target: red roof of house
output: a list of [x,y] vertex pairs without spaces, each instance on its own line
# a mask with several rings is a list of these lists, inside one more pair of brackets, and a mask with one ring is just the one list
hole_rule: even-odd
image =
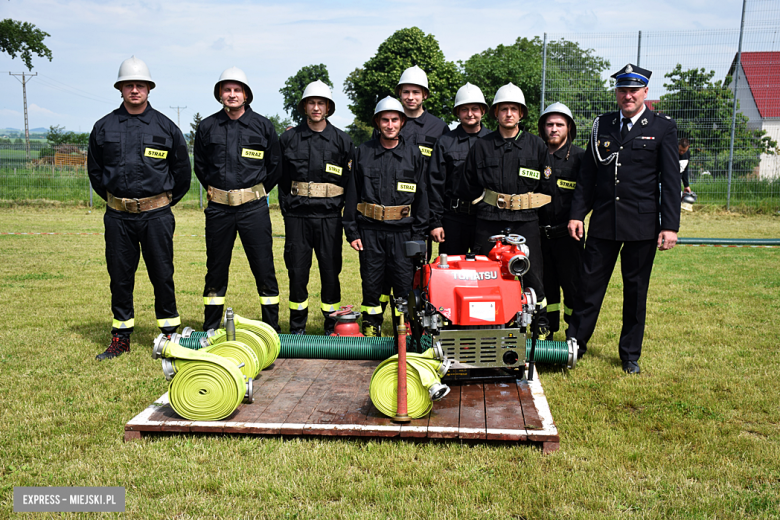
[[751,90],[752,95],[762,118],[780,118],[780,52],[742,52],[741,57],[741,64]]
[[661,101],[659,100],[645,100],[645,104],[648,110],[654,111],[655,109],[655,105]]

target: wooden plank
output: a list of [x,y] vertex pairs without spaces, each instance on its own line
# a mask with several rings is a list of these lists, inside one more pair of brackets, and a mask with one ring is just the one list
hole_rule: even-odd
[[330,381],[322,376],[337,369],[339,361],[326,361],[317,379],[313,382],[287,417],[285,422],[280,429],[281,434],[286,435],[302,435],[304,426],[321,401],[329,391]]
[[359,361],[342,361],[338,366],[337,370],[322,375],[330,382],[330,389],[327,395],[321,400],[316,409],[309,418],[303,429],[304,434],[328,435],[345,435],[354,428],[347,428],[346,416],[349,414],[351,401],[358,392],[366,392],[358,387],[361,377],[365,372],[365,368],[361,367]]
[[458,437],[461,439],[486,439],[486,433],[484,391],[482,384],[474,383],[468,383],[461,386],[460,419]]
[[366,421],[366,417],[373,406],[370,397],[370,383],[373,372],[380,362],[377,361],[366,361],[361,363],[362,369],[362,373],[356,381],[356,388],[365,390],[355,392],[349,405],[349,410],[343,417],[344,422],[354,427],[343,432],[345,435],[366,436],[371,434],[365,431]]
[[319,375],[327,363],[327,360],[302,359],[298,361],[295,373],[279,393],[267,407],[264,413],[259,417],[259,421],[273,423],[284,423]]
[[126,430],[124,433],[124,442],[128,442],[138,440],[140,440],[142,435],[140,431],[130,431]]
[[[261,376],[254,381],[254,386],[253,390],[254,402],[250,405],[241,405],[246,407],[246,410],[239,420],[249,423],[256,423],[263,422],[260,419],[265,411],[276,397],[295,374],[297,368],[294,363],[285,362],[283,363],[276,363],[272,370],[267,369],[261,372]],[[278,360],[281,361],[290,361],[288,360]],[[255,433],[263,433],[259,431]]]
[[[531,434],[533,430],[541,430],[543,426],[542,420],[537,411],[528,381],[524,380],[516,382],[521,406],[524,418],[524,425],[529,434]],[[538,374],[534,377],[538,378]]]
[[451,392],[441,400],[434,403],[428,426],[428,438],[457,438],[459,429],[460,411],[461,389],[461,385],[450,385]]
[[486,434],[487,440],[514,441],[525,441],[527,437],[524,425],[524,419],[521,407],[516,383],[484,383],[485,398]]
[[555,442],[549,441],[550,442],[545,442],[541,443],[543,444],[542,450],[544,455],[546,455],[556,451],[560,448],[560,444],[559,442]]
[[528,382],[528,386],[532,395],[535,409],[542,423],[541,429],[532,430],[528,430],[528,438],[533,441],[554,442],[559,442],[560,438],[557,428],[554,423],[545,394],[538,376],[532,381]]

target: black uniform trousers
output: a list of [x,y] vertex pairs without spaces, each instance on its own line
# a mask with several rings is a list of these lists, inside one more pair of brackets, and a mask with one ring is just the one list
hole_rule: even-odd
[[207,273],[205,278],[204,299],[205,306],[203,330],[219,329],[224,307],[224,298],[227,292],[229,271],[235,239],[239,235],[255,280],[262,307],[262,321],[270,325],[278,332],[279,294],[274,265],[272,231],[268,205],[264,198],[232,208],[210,203],[204,211],[206,218]]
[[536,294],[537,301],[543,305],[538,315],[544,325],[547,313],[543,280],[543,266],[540,234],[538,220],[526,221],[496,221],[477,218],[475,232],[474,252],[481,255],[487,255],[495,244],[489,241],[490,236],[507,233],[524,236],[529,250],[530,270],[522,277],[523,289],[532,288]]
[[291,217],[284,218],[285,226],[285,237],[284,259],[289,276],[290,330],[305,330],[308,316],[308,285],[312,262],[312,250],[316,254],[319,267],[321,286],[321,308],[324,319],[324,330],[330,330],[334,328],[336,320],[329,315],[339,309],[341,295],[339,277],[342,267],[342,217],[323,218]]
[[475,242],[476,220],[475,215],[459,214],[445,211],[442,220],[442,225],[445,235],[445,241],[439,244],[439,254],[458,255],[464,255],[472,250]]
[[587,344],[593,334],[601,307],[618,255],[620,255],[623,286],[623,322],[619,343],[619,353],[621,361],[637,361],[640,356],[645,324],[647,293],[657,245],[657,239],[625,242],[588,237],[584,250],[581,281],[568,336],[577,338],[581,354],[587,350]]
[[[176,331],[180,322],[179,315],[177,311],[174,286],[173,243],[172,239],[175,229],[175,219],[170,209],[162,210],[159,217],[143,219],[131,219],[115,218],[110,215],[108,210],[104,217],[107,268],[110,278],[111,304],[114,321],[112,333],[128,337],[133,331],[134,313],[133,296],[135,277],[142,252],[155,297],[155,314],[163,334],[170,334]],[[174,324],[170,326],[161,325],[167,321]]]
[[583,247],[582,242],[579,242],[568,236],[549,239],[542,235],[541,242],[543,261],[543,280],[544,290],[547,300],[547,316],[551,333],[560,330],[561,290],[563,291],[563,303],[564,319],[566,323],[570,323],[573,310],[576,301],[579,281]]
[[407,299],[412,286],[414,274],[414,269],[411,259],[405,256],[404,243],[412,239],[410,229],[392,230],[360,229],[363,250],[359,252],[360,270],[362,282],[362,302],[363,322],[374,326],[381,327],[383,320],[383,313],[386,302],[380,302],[381,296],[391,293],[397,298]]

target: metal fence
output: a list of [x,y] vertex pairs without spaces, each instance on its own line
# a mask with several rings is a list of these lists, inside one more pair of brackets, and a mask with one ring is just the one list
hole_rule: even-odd
[[735,20],[733,30],[594,34],[544,34],[542,107],[557,101],[565,102],[574,114],[578,129],[577,145],[585,146],[594,117],[600,113],[616,110],[611,74],[630,62],[652,71],[647,101],[650,108],[677,120],[679,138],[689,138],[691,155],[689,172],[692,190],[699,195],[699,202],[725,206],[738,205],[757,206],[775,210],[780,209],[780,157],[777,146],[780,139],[780,9],[777,0],[751,0],[743,3],[743,21]]

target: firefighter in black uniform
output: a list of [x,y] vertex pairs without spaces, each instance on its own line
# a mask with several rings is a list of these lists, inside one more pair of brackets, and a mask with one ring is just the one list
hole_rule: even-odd
[[423,159],[418,147],[408,144],[399,133],[406,119],[401,104],[389,96],[376,104],[374,123],[381,135],[363,144],[356,150],[352,176],[347,188],[344,218],[344,227],[347,240],[359,253],[362,288],[363,333],[367,336],[380,336],[382,321],[381,290],[386,280],[396,296],[406,298],[412,286],[413,268],[411,260],[405,256],[404,243],[410,240],[424,240],[428,224],[428,207]]
[[191,168],[186,144],[182,133],[170,119],[152,108],[148,101],[148,92],[155,87],[146,64],[133,56],[121,64],[115,86],[122,94],[123,104],[96,123],[90,135],[88,155],[88,167],[90,182],[95,192],[106,201],[107,208],[104,217],[107,267],[110,278],[113,320],[111,344],[96,360],[111,359],[131,350],[129,339],[134,327],[133,289],[139,258],[142,251],[150,280],[154,288],[157,325],[165,335],[175,332],[180,323],[175,300],[173,254],[173,237],[175,222],[171,209],[187,192],[190,186]]
[[518,126],[527,113],[523,92],[518,87],[510,83],[497,90],[490,112],[498,121],[499,129],[477,140],[472,147],[467,158],[463,181],[458,188],[459,198],[474,201],[477,211],[474,250],[477,254],[487,255],[494,244],[489,240],[491,236],[507,232],[524,236],[529,250],[531,268],[524,277],[524,283],[535,291],[540,308],[540,338],[545,340],[549,332],[546,321],[546,303],[542,281],[543,271],[537,209],[550,201],[550,196],[539,193],[540,177],[546,160],[547,150],[545,143],[538,137],[524,131]]
[[669,117],[652,113],[644,104],[651,72],[630,64],[612,76],[616,79],[616,99],[620,110],[596,117],[580,171],[572,205],[568,232],[578,241],[584,238],[584,217],[592,210],[583,260],[582,276],[569,334],[579,343],[579,357],[583,355],[594,331],[601,305],[618,256],[620,254],[623,285],[623,323],[619,343],[619,350],[623,371],[633,374],[641,372],[638,363],[643,339],[648,288],[656,248],[662,251],[671,249],[676,244],[680,218],[679,186],[680,176],[676,122]]
[[539,209],[539,217],[543,264],[543,280],[547,302],[547,316],[551,335],[560,329],[561,289],[563,292],[563,306],[564,320],[569,323],[577,292],[583,243],[572,239],[568,233],[569,214],[577,177],[584,150],[573,144],[576,134],[576,124],[568,107],[561,103],[553,103],[542,114],[538,123],[539,135],[545,140],[548,149],[547,160],[541,180],[542,192],[552,196],[551,203]]
[[466,158],[471,147],[477,139],[491,132],[480,123],[488,107],[480,88],[468,83],[457,91],[453,112],[460,121],[460,125],[438,139],[435,145],[428,169],[428,194],[430,210],[430,233],[434,241],[439,243],[439,254],[464,255],[470,251],[474,243],[474,235],[476,223],[476,211],[470,200],[459,200],[456,195],[456,186],[462,177]]
[[307,118],[295,128],[282,134],[280,141],[282,156],[282,176],[279,182],[279,198],[285,224],[285,240],[284,257],[290,280],[289,302],[290,310],[290,333],[304,335],[308,316],[308,284],[312,261],[312,249],[317,254],[321,283],[321,310],[323,314],[325,336],[333,333],[336,320],[329,315],[340,308],[340,289],[339,276],[342,266],[342,211],[344,204],[344,191],[350,177],[354,148],[350,137],[326,120],[336,109],[329,87],[318,79],[306,87],[298,107],[299,112]]
[[[437,139],[449,130],[447,124],[441,119],[424,110],[424,103],[430,94],[427,74],[418,66],[416,65],[407,69],[403,72],[395,89],[397,97],[400,98],[406,118],[406,122],[401,129],[401,135],[409,146],[417,145],[424,159],[424,167],[427,173],[428,164]],[[381,298],[383,312],[388,302],[390,289],[386,286],[383,289]],[[379,130],[374,129],[373,138],[379,138]],[[428,256],[431,254],[429,242]]]
[[279,140],[271,122],[250,108],[253,97],[245,73],[234,67],[224,71],[214,88],[214,96],[225,108],[201,121],[196,133],[194,149],[195,173],[202,185],[207,187],[209,203],[205,210],[206,224],[207,269],[204,292],[204,330],[219,328],[228,285],[228,275],[236,233],[240,236],[260,297],[263,321],[279,331],[278,318],[279,293],[274,267],[272,234],[267,195],[277,183],[281,174]]

